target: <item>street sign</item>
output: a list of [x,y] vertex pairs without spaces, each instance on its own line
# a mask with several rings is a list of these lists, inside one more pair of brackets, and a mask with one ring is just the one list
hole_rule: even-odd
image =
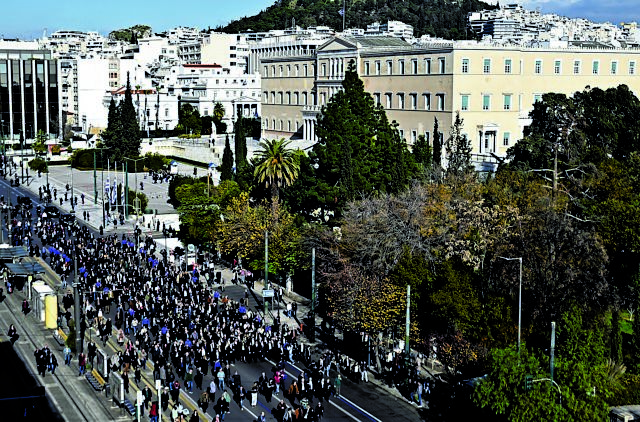
[[262,293],[263,298],[274,297],[274,290],[272,289],[266,289],[268,290],[263,290]]

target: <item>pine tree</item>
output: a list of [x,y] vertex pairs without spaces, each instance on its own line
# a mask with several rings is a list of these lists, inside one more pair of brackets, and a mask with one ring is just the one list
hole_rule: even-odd
[[227,135],[225,139],[225,147],[223,153],[221,169],[221,181],[226,180],[233,180],[233,154],[231,150],[230,145],[229,136]]
[[376,106],[372,96],[364,90],[364,84],[357,74],[354,62],[350,61],[342,84],[343,90],[334,94],[323,110],[318,120],[317,131],[319,142],[314,145],[312,159],[317,167],[315,173],[318,184],[310,195],[322,199],[326,211],[333,211],[337,217],[346,202],[364,195],[380,192],[396,193],[406,188],[415,168],[405,143],[400,137],[395,122],[390,124],[382,106]]
[[413,147],[412,152],[415,162],[425,167],[431,167],[433,158],[433,151],[431,146],[426,139],[425,135],[419,135],[417,140]]
[[127,74],[127,81],[124,100],[120,107],[121,135],[121,147],[119,153],[113,158],[132,157],[138,157],[141,143],[139,124],[135,108],[133,104],[129,74]]

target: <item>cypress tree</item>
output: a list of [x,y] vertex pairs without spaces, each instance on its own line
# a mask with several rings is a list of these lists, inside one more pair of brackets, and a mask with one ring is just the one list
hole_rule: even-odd
[[246,158],[247,152],[246,139],[245,120],[242,116],[238,116],[237,120],[236,120],[234,129],[235,141],[235,150],[236,170],[239,172],[247,163]]
[[471,161],[471,152],[472,150],[470,142],[467,137],[462,135],[463,123],[458,111],[454,124],[451,129],[451,133],[446,143],[447,162],[447,175],[460,176],[474,170]]
[[124,100],[120,107],[121,134],[120,147],[115,151],[114,158],[120,161],[124,157],[138,157],[141,143],[139,124],[135,108],[133,104],[129,74],[127,74],[127,81]]
[[433,141],[433,164],[436,169],[440,168],[442,164],[442,151],[441,136],[439,131],[438,120],[437,118],[434,118]]
[[233,180],[233,154],[231,150],[230,145],[229,136],[227,135],[225,139],[225,147],[223,153],[221,169],[220,168],[221,174],[221,181],[226,180]]

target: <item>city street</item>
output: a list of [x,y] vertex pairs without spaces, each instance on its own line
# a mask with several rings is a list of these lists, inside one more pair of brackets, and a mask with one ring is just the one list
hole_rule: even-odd
[[[344,377],[341,398],[331,398],[329,403],[324,403],[325,412],[323,420],[334,421],[348,420],[363,421],[414,421],[421,420],[416,407],[400,397],[395,389],[389,389],[370,375],[371,383],[355,383]],[[93,172],[73,172],[73,187],[75,195],[85,194],[85,205],[79,203],[75,214],[80,217],[83,211],[89,212],[91,216],[88,226],[97,236],[100,220],[96,221],[101,210],[100,205],[93,204]],[[232,401],[230,411],[225,420],[234,421],[256,420],[260,413],[264,410],[268,420],[275,420],[269,413],[283,397],[281,392],[269,404],[261,394],[255,409],[248,405],[250,400],[245,400],[245,410],[241,411],[237,403]],[[164,218],[163,222],[170,222],[172,218],[176,218],[166,200],[168,183],[158,184],[144,183],[145,192],[150,196],[150,208],[158,210],[158,218]],[[232,366],[232,373],[236,371],[241,376],[243,385],[249,390],[253,382],[257,380],[262,372],[271,375],[276,362],[268,361],[250,364],[237,362]],[[68,167],[53,167],[48,180],[52,188],[57,186],[58,192],[64,192],[66,184],[71,182],[71,175]],[[233,275],[229,269],[220,269],[223,277],[227,282],[227,288],[221,293],[236,301],[245,295],[245,287],[240,285],[228,285]],[[262,309],[262,285],[259,281],[249,296],[248,308],[257,313]],[[24,184],[19,188],[10,188],[6,180],[0,180],[0,192],[14,204],[18,195],[25,193]],[[135,391],[146,384],[153,388],[154,384],[151,364],[148,362],[140,387],[132,382],[131,401],[135,403]],[[282,315],[282,322],[289,325],[292,329],[298,328],[308,310],[300,305],[297,319]],[[34,201],[34,209],[38,201],[38,188],[46,183],[46,176],[37,177],[27,186]],[[181,402],[192,411],[201,392],[195,388],[193,393],[181,392]],[[286,370],[290,380],[297,378],[301,371],[308,370],[303,363],[286,363]],[[135,220],[131,219],[123,226],[109,228],[107,232],[131,235],[135,226]],[[106,345],[98,344],[109,356],[121,349],[113,335]],[[49,268],[45,278],[56,287],[59,280]],[[68,382],[77,383],[88,384],[84,378],[72,378]],[[324,344],[310,345],[313,351],[322,351]],[[87,330],[86,338],[96,338],[95,330]],[[122,174],[109,173],[110,181],[115,176],[118,181],[122,180]],[[69,201],[63,203],[62,209],[67,212],[71,209]],[[209,383],[211,377],[210,372],[202,384],[206,387]],[[213,403],[208,408],[210,418],[214,416]],[[157,231],[147,229],[148,233],[161,238]],[[96,393],[95,398],[104,403],[104,396]],[[112,307],[110,317],[114,319],[115,307]],[[210,285],[211,290],[219,289],[218,285]],[[336,375],[335,371],[331,372],[331,383]],[[58,361],[63,361],[62,357],[58,355]],[[304,338],[302,342],[310,346]],[[98,179],[102,176],[98,171]],[[316,398],[312,404],[318,403]],[[140,173],[138,177],[144,180]],[[216,398],[221,395],[218,391]]]

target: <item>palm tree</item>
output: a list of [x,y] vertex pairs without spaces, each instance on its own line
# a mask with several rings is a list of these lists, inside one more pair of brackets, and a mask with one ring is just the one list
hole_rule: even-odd
[[279,201],[279,188],[292,185],[298,176],[300,167],[298,151],[286,147],[291,143],[283,139],[277,140],[265,140],[260,143],[261,150],[257,151],[256,156],[258,164],[255,169],[254,176],[258,179],[260,183],[266,182],[266,187],[271,187],[272,201],[272,208],[274,215]]

